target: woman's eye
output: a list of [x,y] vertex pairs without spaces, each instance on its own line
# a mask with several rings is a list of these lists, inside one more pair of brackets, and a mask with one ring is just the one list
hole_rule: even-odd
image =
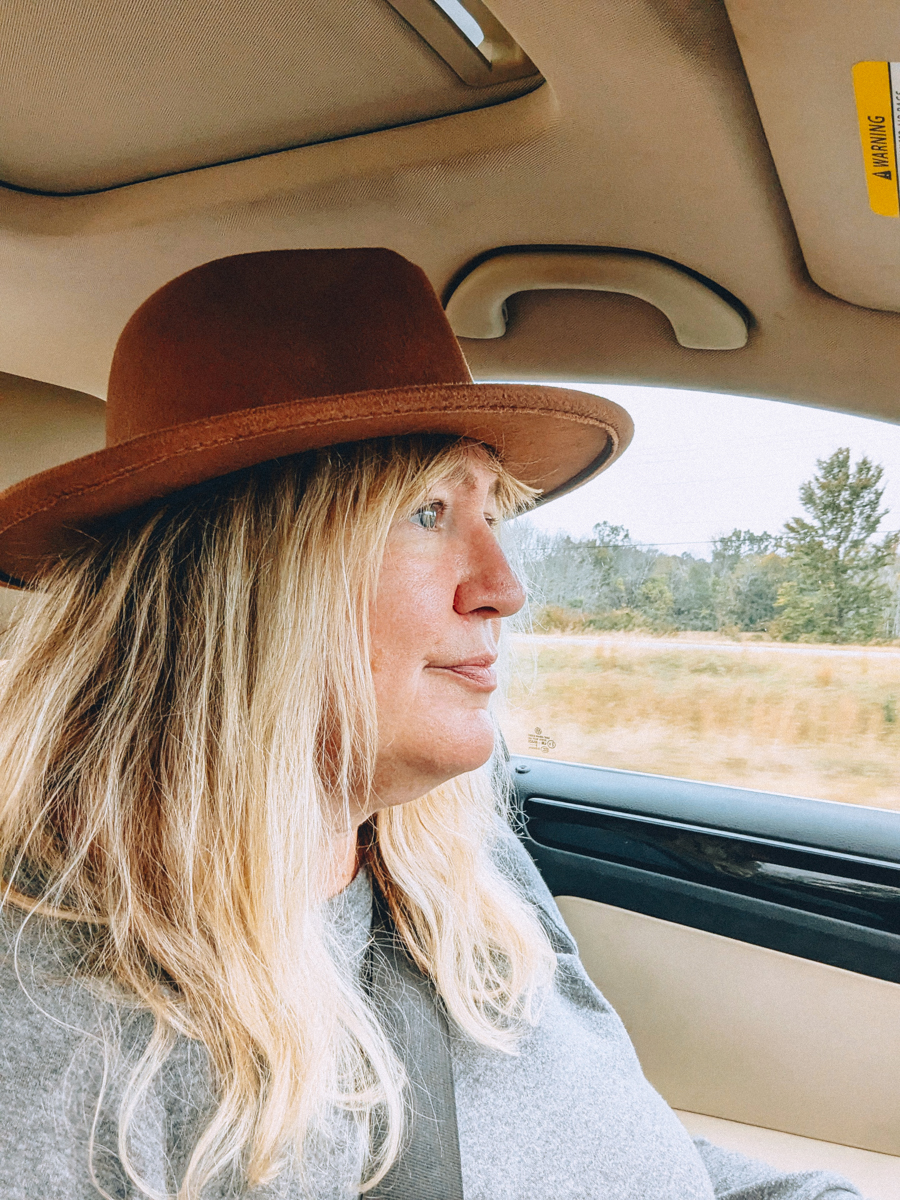
[[429,502],[420,507],[410,518],[415,523],[428,530],[434,530],[437,525],[443,509],[443,505],[439,502]]

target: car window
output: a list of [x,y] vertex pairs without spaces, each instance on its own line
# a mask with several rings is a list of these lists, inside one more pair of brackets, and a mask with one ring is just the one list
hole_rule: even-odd
[[900,427],[869,419],[753,398],[643,388],[589,387],[629,408],[637,425],[634,443],[612,472],[513,523],[514,546],[532,588],[531,623],[511,638],[510,698],[502,723],[511,752],[884,808],[900,808]]

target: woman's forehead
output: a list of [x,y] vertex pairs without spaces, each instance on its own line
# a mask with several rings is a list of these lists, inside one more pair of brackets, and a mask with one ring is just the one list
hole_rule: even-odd
[[511,514],[520,511],[532,502],[537,493],[508,473],[494,448],[478,442],[459,442],[435,457],[421,480],[421,490],[426,491],[436,486],[461,485],[469,489],[485,488],[487,497],[506,513]]
[[468,454],[465,460],[447,465],[445,471],[439,471],[430,482],[432,486],[443,484],[453,486],[469,492],[486,490],[489,496],[495,497],[500,485],[501,468],[485,453],[478,453],[477,448]]

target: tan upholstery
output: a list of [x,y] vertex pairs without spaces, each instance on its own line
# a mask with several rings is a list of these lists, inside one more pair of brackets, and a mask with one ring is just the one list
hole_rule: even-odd
[[587,970],[621,1016],[633,1040],[648,1078],[674,1108],[900,1157],[900,986],[581,898],[560,897],[559,906],[576,939]]
[[0,455],[0,491],[28,476],[102,448],[105,440],[105,404],[93,396],[10,375],[0,374],[0,426],[3,451]]
[[[0,374],[0,428],[3,432],[0,442],[0,491],[28,476],[101,448],[105,438],[105,404],[95,397],[14,376]],[[4,626],[20,593],[0,586],[0,631]]]
[[783,1171],[828,1170],[842,1175],[853,1183],[868,1200],[896,1200],[900,1193],[900,1158],[795,1136],[776,1131],[686,1112],[678,1112],[679,1116],[692,1136],[701,1136],[722,1147],[765,1161]]

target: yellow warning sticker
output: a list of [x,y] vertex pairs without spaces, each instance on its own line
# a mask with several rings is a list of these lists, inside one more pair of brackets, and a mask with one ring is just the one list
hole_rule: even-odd
[[900,216],[900,187],[897,176],[897,164],[900,159],[900,142],[897,137],[900,126],[900,63],[867,61],[854,64],[853,79],[870,207],[877,214],[896,218]]

